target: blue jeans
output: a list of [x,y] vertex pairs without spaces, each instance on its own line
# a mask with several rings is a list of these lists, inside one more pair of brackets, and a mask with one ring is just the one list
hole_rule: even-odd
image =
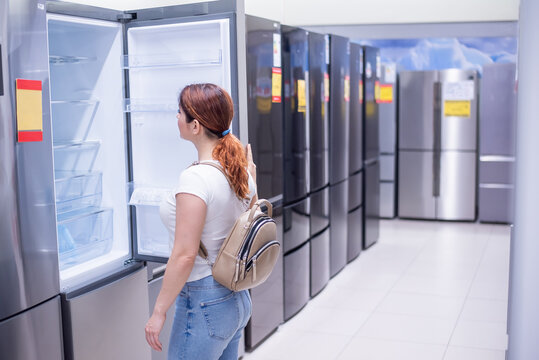
[[226,360],[238,360],[238,347],[242,331],[251,316],[251,300],[248,291],[234,292],[226,288],[214,280],[211,275],[202,279],[186,283],[176,300],[176,307],[169,345],[168,360],[186,359],[191,360],[215,360],[219,359]]

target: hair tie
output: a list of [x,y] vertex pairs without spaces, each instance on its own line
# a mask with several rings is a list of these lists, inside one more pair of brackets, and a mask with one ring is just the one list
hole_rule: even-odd
[[222,138],[223,137],[230,133],[230,129],[226,129],[228,130],[226,130],[221,133]]

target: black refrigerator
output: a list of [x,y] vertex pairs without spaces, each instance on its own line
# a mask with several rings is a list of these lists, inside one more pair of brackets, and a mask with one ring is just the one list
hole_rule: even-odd
[[347,263],[348,207],[349,146],[349,128],[350,75],[350,44],[349,39],[342,36],[330,35],[330,62],[329,66],[330,80],[330,116],[329,120],[330,138],[329,154],[330,158],[330,231],[330,276],[336,275]]
[[377,242],[379,235],[380,201],[380,172],[379,149],[379,114],[378,103],[380,92],[381,62],[379,49],[373,47],[365,46],[363,49],[364,66],[363,77],[364,102],[363,100],[364,138],[363,150],[364,168],[364,189],[363,193],[364,203],[364,215],[363,248],[365,249]]
[[363,116],[362,112],[363,96],[363,80],[362,76],[363,70],[363,48],[358,44],[350,43],[350,100],[349,104],[350,110],[349,153],[349,189],[348,222],[347,262],[349,262],[356,258],[360,253],[362,249],[363,233],[363,125]]
[[311,221],[310,225],[311,265],[310,295],[315,297],[328,283],[330,276],[330,254],[329,187],[329,116],[328,109],[330,96],[329,91],[329,75],[328,71],[329,61],[329,36],[325,35],[309,32],[308,39],[309,52],[308,56],[309,70],[309,92],[310,148],[310,183]]
[[[281,44],[280,25],[273,21],[246,15],[247,69],[248,99],[248,132],[254,161],[257,166],[257,175],[258,197],[269,199],[273,206],[273,216],[277,224],[277,236],[282,246],[283,212],[283,139],[282,97]],[[255,347],[275,330],[283,321],[283,261],[282,252],[272,273],[265,283],[251,290],[252,304],[252,316],[245,330],[246,349],[251,349]]]
[[308,90],[308,32],[302,29],[282,25],[282,53],[284,88],[283,119],[284,151],[284,191],[283,224],[284,278],[284,317],[286,321],[303,308],[310,298],[310,200],[309,196],[310,180],[309,117]]

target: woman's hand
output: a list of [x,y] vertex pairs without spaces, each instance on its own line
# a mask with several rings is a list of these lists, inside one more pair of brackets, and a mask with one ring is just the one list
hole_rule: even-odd
[[248,164],[248,170],[255,182],[256,184],[256,166],[253,160],[252,152],[250,144],[247,144],[245,148],[246,155]]
[[148,321],[145,327],[145,331],[146,339],[151,348],[157,351],[162,351],[162,345],[159,339],[159,335],[163,327],[166,317],[166,313],[162,314],[159,314],[154,311],[154,312]]

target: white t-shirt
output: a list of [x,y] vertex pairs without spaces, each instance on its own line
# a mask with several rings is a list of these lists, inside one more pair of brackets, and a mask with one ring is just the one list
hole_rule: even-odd
[[[207,249],[210,261],[214,262],[222,244],[238,217],[247,210],[251,200],[256,193],[256,184],[249,173],[249,199],[245,199],[243,202],[239,200],[221,171],[211,166],[201,164],[185,169],[181,174],[177,186],[169,195],[164,198],[160,205],[160,216],[169,233],[169,245],[171,250],[174,243],[174,237],[176,222],[176,194],[181,193],[193,194],[201,199],[206,203],[207,209],[206,218],[202,233],[201,240]],[[203,258],[197,256],[193,269],[187,281],[196,281],[211,274],[211,267]],[[215,160],[210,160],[217,164],[220,163]]]

